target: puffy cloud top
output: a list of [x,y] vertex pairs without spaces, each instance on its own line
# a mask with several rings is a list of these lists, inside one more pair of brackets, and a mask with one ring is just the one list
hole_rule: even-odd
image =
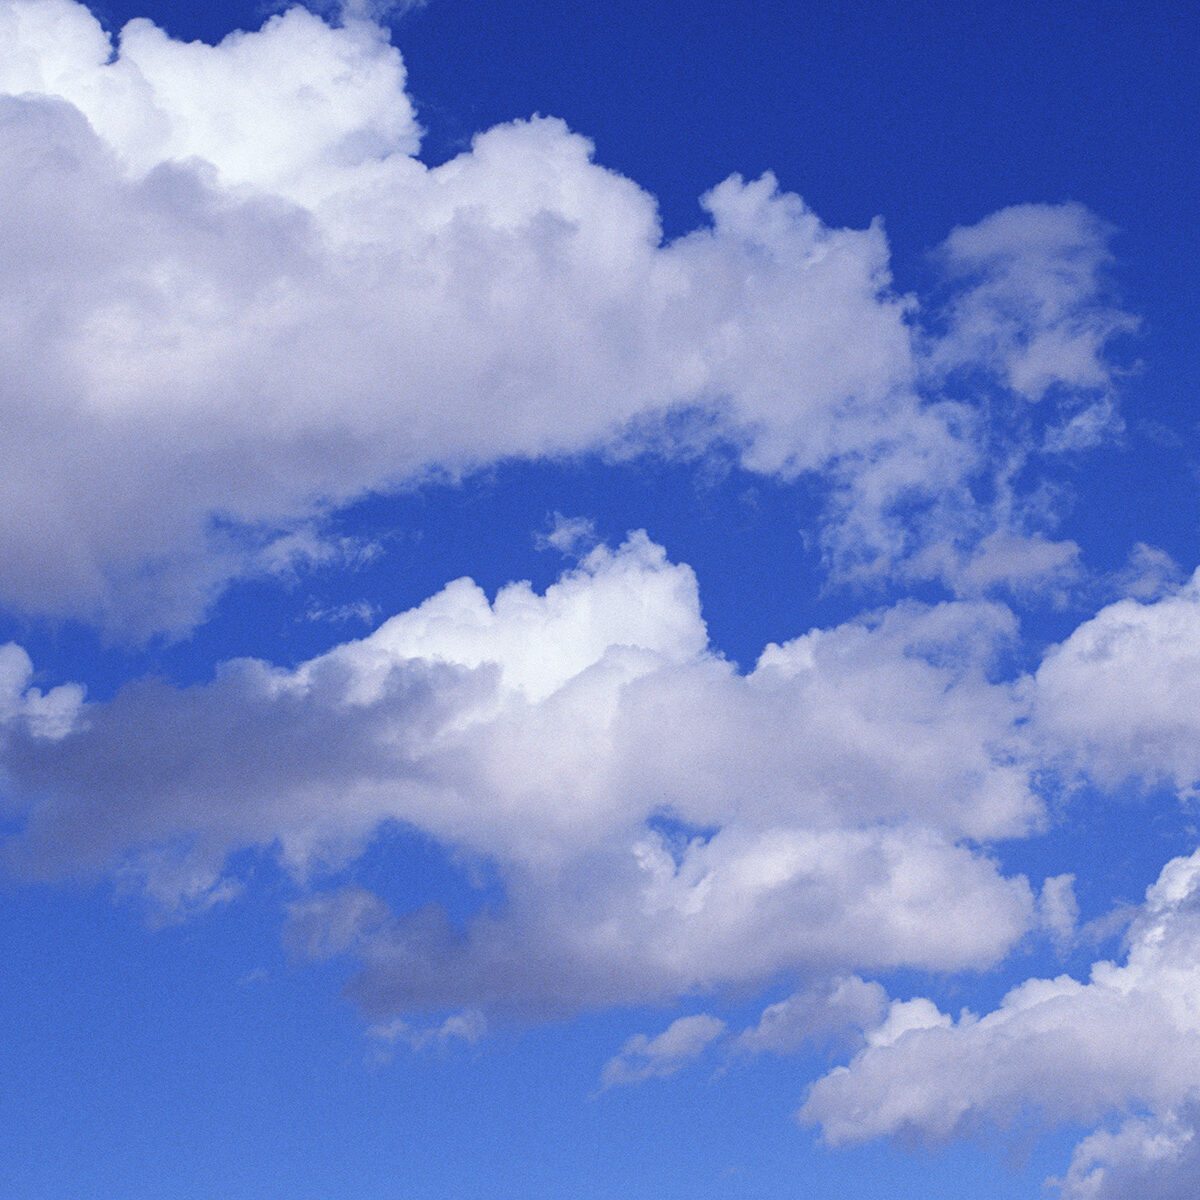
[[1193,794],[1200,780],[1200,595],[1200,572],[1184,585],[1151,604],[1129,598],[1108,606],[1080,626],[1046,658],[1037,673],[1036,712],[1050,755],[1057,755],[1071,769],[1082,771],[1107,786],[1136,777],[1150,784],[1166,783],[1184,794]]

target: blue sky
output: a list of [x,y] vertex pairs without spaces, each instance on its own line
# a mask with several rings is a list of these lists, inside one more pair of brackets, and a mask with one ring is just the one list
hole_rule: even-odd
[[0,405],[0,1187],[15,1199],[322,1200],[1001,1198],[1189,1200],[1200,1191],[1200,851],[1200,620],[1196,310],[1196,20],[1184,5],[471,5],[322,9],[0,0]]

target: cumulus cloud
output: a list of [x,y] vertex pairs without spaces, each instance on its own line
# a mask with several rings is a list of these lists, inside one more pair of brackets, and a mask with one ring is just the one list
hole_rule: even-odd
[[1033,693],[1033,721],[1048,760],[1057,762],[1064,771],[1084,775],[1107,787],[1135,778],[1151,785],[1166,784],[1185,796],[1195,794],[1200,775],[1200,573],[1152,603],[1129,598],[1105,607],[1096,616],[1080,625],[1062,644],[1049,651],[1037,671]]
[[36,739],[58,740],[74,729],[83,702],[84,689],[76,684],[59,685],[45,692],[32,685],[34,670],[32,661],[25,650],[14,643],[0,645],[0,734],[8,727],[21,727]]
[[652,1038],[640,1033],[627,1040],[620,1052],[606,1063],[602,1071],[600,1084],[602,1091],[614,1086],[639,1083],[648,1079],[673,1075],[702,1054],[713,1042],[725,1033],[725,1022],[706,1014],[698,1014],[679,1018],[660,1034]]
[[1025,833],[1042,818],[1019,735],[1021,689],[989,678],[994,653],[1011,631],[1012,614],[993,604],[907,605],[768,648],[745,676],[708,648],[695,575],[640,533],[615,550],[600,545],[543,594],[513,583],[490,599],[464,578],[369,634],[287,671],[253,659],[227,663],[211,683],[184,689],[146,680],[86,709],[77,729],[48,749],[34,737],[15,737],[9,753],[11,776],[26,802],[24,828],[3,850],[11,868],[40,875],[118,867],[169,906],[173,879],[183,906],[226,894],[225,861],[240,848],[272,849],[300,881],[350,861],[387,824],[416,828],[456,853],[491,863],[503,886],[504,902],[458,925],[437,909],[397,912],[361,889],[316,891],[291,912],[292,940],[306,954],[349,953],[363,962],[355,993],[370,1012],[463,1008],[571,1009],[585,1004],[664,1000],[728,983],[760,984],[786,970],[825,972],[910,966],[944,969],[990,965],[1034,924],[1030,886],[963,841]]
[[1134,1196],[1148,1200],[1191,1200],[1200,1190],[1200,1101],[1192,1100],[1158,1118],[1129,1118],[1116,1131],[1099,1130],[1083,1140],[1074,1153],[1067,1176],[1057,1182],[1062,1200],[1126,1200]]
[[[1051,455],[1071,461],[1121,430],[1112,345],[1136,327],[1113,294],[1108,226],[1078,204],[1015,206],[953,231],[935,251],[932,297],[898,293],[881,220],[861,229],[831,228],[773,177],[724,179],[702,197],[703,226],[667,243],[652,195],[596,161],[589,140],[550,117],[485,129],[450,162],[427,167],[402,57],[379,22],[405,5],[348,0],[323,17],[294,7],[213,46],[179,42],[143,19],[115,39],[75,0],[0,0],[0,609],[13,616],[76,617],[129,638],[191,629],[231,580],[366,563],[379,546],[335,535],[333,517],[356,498],[453,478],[506,459],[721,452],[820,499],[815,537],[830,581],[939,582],[942,602],[898,601],[767,647],[745,672],[709,645],[696,575],[640,532],[611,549],[586,518],[554,515],[536,543],[572,564],[544,593],[518,581],[489,596],[469,577],[298,666],[238,658],[191,688],[145,678],[94,704],[75,683],[44,689],[24,649],[0,645],[1,866],[24,879],[106,874],[167,922],[235,900],[254,855],[275,859],[293,882],[284,935],[296,955],[353,962],[350,986],[381,1052],[475,1045],[496,1018],[651,1004],[806,981],[740,1032],[702,1012],[630,1039],[602,1069],[602,1089],[675,1074],[719,1044],[742,1056],[835,1045],[851,1060],[814,1084],[800,1113],[834,1144],[891,1135],[937,1142],[1028,1117],[1090,1126],[1059,1186],[1065,1200],[1182,1200],[1200,1193],[1200,854],[1170,862],[1131,922],[1125,961],[1014,987],[992,1013],[950,1015],[922,996],[892,1000],[868,972],[985,970],[1038,930],[1060,949],[1085,941],[1071,873],[1031,886],[988,848],[1047,826],[1039,780],[1166,786],[1191,801],[1200,787],[1200,590],[1163,551],[1140,543],[1108,585],[1119,595],[1018,679],[1006,663],[1022,634],[1010,603],[1068,597],[1087,573],[1081,549],[1059,531],[1064,498],[1036,481]],[[339,876],[380,836],[429,838],[464,875],[462,904],[387,897]],[[309,608],[309,620],[374,624],[380,612],[367,601]]]
[[[825,546],[844,569],[920,563],[919,551],[950,538],[966,561],[979,538],[1011,528],[1057,571],[1068,550],[1040,549],[1028,512],[980,511],[967,481],[993,474],[989,411],[940,391],[946,372],[971,365],[1044,411],[1063,448],[1088,442],[1106,422],[1070,397],[1105,389],[1104,341],[1127,324],[1102,290],[1106,230],[1078,207],[1013,209],[952,236],[944,256],[957,298],[941,334],[922,333],[919,302],[893,293],[883,228],[831,229],[771,178],[725,180],[703,198],[710,225],[663,245],[653,197],[593,161],[590,143],[551,118],[482,131],[467,152],[431,170],[417,158],[420,137],[400,55],[362,5],[346,9],[337,27],[295,7],[215,46],[176,42],[145,19],[129,22],[116,44],[75,0],[4,0],[0,12],[0,211],[10,235],[0,250],[0,352],[6,364],[1,451],[13,467],[0,482],[0,604],[27,613],[82,616],[132,635],[189,627],[232,577],[270,569],[268,548],[359,495],[512,457],[671,444],[660,419],[681,408],[704,415],[692,429],[733,440],[746,467],[789,477],[821,472],[831,496]],[[934,513],[917,536],[898,516],[917,503]],[[954,578],[962,562],[919,567]],[[989,581],[1007,560],[990,555]]]
[[1091,1124],[1135,1110],[1150,1116],[1128,1120],[1116,1134],[1101,1129],[1081,1142],[1062,1190],[1072,1200],[1136,1196],[1165,1200],[1193,1193],[1197,1182],[1195,1100],[1200,1058],[1200,852],[1168,862],[1131,926],[1125,963],[1097,962],[1085,983],[1069,977],[1028,980],[1012,990],[995,1011],[980,1017],[965,1011],[955,1022],[927,1000],[908,1001],[904,1017],[886,1037],[875,1035],[847,1067],[837,1068],[814,1085],[799,1115],[820,1127],[829,1142],[846,1143],[884,1135],[914,1136],[938,1141],[991,1126],[1010,1126],[1031,1111],[1047,1122]]

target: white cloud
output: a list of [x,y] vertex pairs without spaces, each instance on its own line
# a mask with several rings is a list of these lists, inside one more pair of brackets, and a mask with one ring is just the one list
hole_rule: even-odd
[[565,555],[575,554],[583,550],[594,548],[598,541],[594,523],[591,519],[583,517],[569,518],[556,511],[550,519],[548,532],[536,535],[535,544],[538,549],[554,549]]
[[620,1052],[606,1063],[602,1071],[600,1085],[602,1090],[615,1086],[638,1083],[649,1079],[673,1075],[702,1054],[711,1044],[726,1032],[725,1022],[706,1014],[698,1014],[677,1019],[663,1032],[652,1038],[640,1033],[627,1040]]
[[[881,221],[860,230],[830,228],[771,176],[725,179],[703,197],[704,227],[664,244],[654,197],[594,161],[591,143],[550,117],[486,129],[451,162],[427,168],[401,56],[379,24],[385,5],[347,0],[334,24],[295,8],[213,46],[177,42],[146,20],[127,24],[116,45],[74,0],[0,0],[0,460],[0,607],[9,614],[81,618],[126,637],[188,630],[233,578],[357,565],[379,548],[331,534],[328,518],[355,499],[521,457],[731,451],[744,469],[811,484],[823,503],[816,534],[831,580],[941,581],[955,600],[897,603],[769,647],[745,674],[709,646],[696,575],[639,532],[611,550],[585,519],[556,516],[540,542],[579,562],[541,595],[519,581],[490,596],[468,578],[294,669],[242,658],[190,689],[146,679],[92,705],[73,683],[42,691],[24,649],[0,646],[0,712],[6,868],[34,879],[104,872],[170,920],[205,911],[240,894],[239,851],[277,857],[297,890],[285,934],[300,955],[354,960],[353,995],[382,1047],[474,1045],[495,1015],[656,1003],[811,980],[737,1035],[706,1013],[630,1039],[602,1070],[602,1088],[674,1074],[721,1042],[751,1054],[836,1042],[854,1057],[813,1086],[801,1112],[835,1144],[897,1134],[939,1141],[1036,1114],[1090,1126],[1061,1185],[1064,1200],[1188,1200],[1200,1191],[1200,854],[1169,863],[1131,925],[1126,962],[1014,987],[993,1013],[950,1016],[924,996],[894,1001],[855,971],[987,969],[1036,929],[1062,948],[1086,939],[1069,873],[1030,884],[1006,873],[987,847],[1044,828],[1039,771],[1113,787],[1132,779],[1194,797],[1200,787],[1200,591],[1161,550],[1139,545],[1112,584],[1124,593],[1015,681],[999,665],[1020,634],[1004,595],[1066,598],[1085,576],[1081,548],[1058,531],[1063,497],[1029,480],[1050,455],[1077,457],[1120,431],[1110,344],[1135,326],[1111,296],[1107,226],[1078,204],[1016,206],[954,231],[936,253],[938,303],[896,293]],[[495,889],[463,916],[429,903],[400,911],[374,892],[330,878],[386,830],[431,838],[466,875],[480,865]],[[371,605],[312,603],[312,619],[374,621]]]
[[867,1034],[868,1047],[874,1049],[890,1047],[907,1034],[914,1031],[949,1028],[952,1024],[951,1019],[940,1012],[931,1001],[920,997],[907,1001],[892,1001],[883,1021]]
[[1045,879],[1039,898],[1038,906],[1041,925],[1047,930],[1055,943],[1061,947],[1068,945],[1076,935],[1079,911],[1074,889],[1075,877],[1070,873]]
[[[0,483],[0,604],[23,612],[81,616],[132,635],[191,626],[232,576],[269,569],[270,547],[355,496],[502,459],[671,442],[656,423],[680,406],[706,415],[695,428],[734,437],[748,468],[787,475],[824,471],[834,494],[825,543],[844,571],[872,562],[879,571],[951,536],[964,545],[1028,519],[978,510],[964,481],[991,472],[979,427],[992,417],[937,397],[944,364],[976,363],[1033,397],[1058,384],[1091,392],[1107,377],[1102,344],[1125,320],[1103,304],[1104,229],[1078,207],[1014,209],[952,237],[946,260],[966,281],[945,342],[917,335],[918,303],[892,293],[883,228],[832,230],[771,179],[726,179],[703,199],[712,226],[663,246],[653,197],[591,161],[591,144],[552,119],[517,122],[480,133],[469,151],[432,170],[414,157],[420,143],[400,56],[373,22],[350,14],[337,29],[299,8],[213,46],[177,43],[145,20],[128,24],[115,51],[93,16],[71,0],[2,0],[0,15],[0,213],[9,234],[0,250],[0,347],[7,369],[0,450],[12,468]],[[917,496],[935,512],[915,540],[897,513]],[[1080,419],[1072,400],[1050,399],[1045,420]]]
[[[1105,274],[1111,267],[1104,224],[1079,204],[1016,206],[1002,210],[969,227],[954,229],[939,252],[948,276],[970,279],[973,284],[949,305],[949,334],[937,347],[932,359],[948,370],[976,370],[990,365],[1019,398],[1036,402],[1052,387],[1061,385],[1104,394],[1111,387],[1112,369],[1103,352],[1113,335],[1134,330],[1136,322],[1107,303]],[[1094,400],[1070,417],[1072,433],[1064,426],[1052,432],[1080,448],[1100,434],[1105,407],[1096,408]]]
[[164,904],[176,879],[181,905],[224,892],[224,860],[242,847],[272,848],[302,881],[349,860],[387,823],[415,827],[457,853],[492,863],[506,902],[456,929],[436,913],[391,913],[380,900],[357,891],[315,895],[292,912],[293,936],[310,953],[352,953],[364,962],[357,995],[372,1012],[465,1007],[572,1008],[585,1004],[660,1001],[727,983],[760,984],[788,969],[827,973],[906,966],[946,969],[993,964],[1034,923],[1031,889],[960,839],[1020,835],[1041,819],[1016,725],[1024,711],[1018,689],[987,678],[996,649],[1012,632],[1012,615],[994,604],[908,605],[769,648],[748,676],[708,650],[694,574],[638,533],[616,551],[600,546],[542,595],[513,583],[489,600],[470,580],[460,580],[365,636],[288,671],[251,659],[225,664],[211,684],[183,690],[144,681],[87,710],[81,727],[49,753],[31,738],[13,740],[9,766],[30,804],[24,832],[4,848],[9,865],[37,874],[120,867],[130,879],[140,871]]
[[379,615],[379,607],[373,602],[362,600],[340,605],[327,606],[313,599],[309,604],[302,618],[307,621],[337,624],[354,622],[373,627]]
[[886,993],[880,984],[863,980],[856,976],[840,976],[802,990],[766,1008],[756,1026],[740,1033],[735,1042],[738,1049],[753,1053],[769,1052],[779,1054],[793,1053],[805,1044],[860,1040],[867,1030],[877,1029],[883,1023],[888,1007]]
[[1062,1200],[1128,1200],[1132,1196],[1144,1200],[1192,1200],[1200,1190],[1200,1106],[1193,1100],[1158,1118],[1129,1118],[1114,1132],[1100,1130],[1086,1137],[1075,1150],[1066,1178],[1058,1181]]
[[1115,576],[1114,582],[1122,596],[1146,602],[1159,599],[1178,590],[1185,581],[1184,575],[1179,566],[1166,552],[1158,548],[1139,542],[1132,547],[1125,568]]
[[1034,727],[1044,744],[1046,757],[1068,771],[1082,773],[1106,787],[1137,778],[1151,785],[1164,783],[1189,796],[1200,783],[1200,577],[1199,573],[1186,584],[1149,604],[1131,598],[1109,605],[1079,627],[1059,646],[1050,651],[1038,669],[1032,694]]
[[[455,1043],[474,1045],[484,1037],[487,1027],[485,1017],[477,1010],[469,1009],[449,1015],[440,1024],[427,1026],[414,1026],[401,1019],[370,1026],[367,1034],[384,1047],[391,1047],[400,1041],[418,1052],[433,1047],[445,1048]],[[386,1059],[387,1053],[381,1049],[378,1056],[382,1060]]]
[[66,0],[8,0],[2,11],[4,35],[0,66],[0,88],[5,94],[57,96],[77,108],[133,177],[142,177],[163,163],[189,164],[198,161],[214,169],[217,182],[228,187],[246,186],[308,204],[343,181],[356,165],[393,154],[414,155],[421,133],[404,90],[405,73],[400,54],[388,44],[386,32],[370,20],[350,18],[336,29],[302,7],[271,17],[258,33],[232,33],[217,46],[176,41],[146,19],[133,20],[123,27],[115,56],[107,36],[85,7]]
[[33,663],[25,650],[14,643],[0,644],[0,733],[8,726],[22,725],[34,738],[56,740],[67,735],[75,727],[84,697],[84,689],[76,684],[59,685],[45,692],[31,685],[34,674]]
[[883,1038],[869,1035],[869,1044],[847,1067],[837,1068],[814,1085],[799,1115],[806,1121],[819,1124],[828,1142],[845,1144],[887,1134],[942,1140],[991,1126],[1010,1127],[1031,1111],[1047,1122],[1091,1124],[1132,1111],[1150,1112],[1151,1121],[1131,1120],[1116,1136],[1100,1130],[1079,1145],[1063,1194],[1075,1200],[1137,1196],[1155,1200],[1182,1197],[1180,1178],[1194,1188],[1197,1177],[1192,1103],[1200,1078],[1200,853],[1168,862],[1131,927],[1126,963],[1097,962],[1085,983],[1069,977],[1029,980],[1010,991],[996,1010],[981,1017],[965,1012],[954,1022],[925,999],[907,1003],[924,1007]]
[[149,922],[155,926],[168,925],[185,920],[239,897],[244,892],[244,882],[223,872],[220,863],[201,853],[193,853],[185,846],[174,844],[148,848],[114,869],[114,884],[118,894],[143,898],[149,902]]

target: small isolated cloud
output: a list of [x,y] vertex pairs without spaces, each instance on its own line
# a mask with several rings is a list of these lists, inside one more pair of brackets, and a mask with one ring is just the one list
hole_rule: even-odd
[[[947,369],[972,371],[987,363],[1027,402],[1041,399],[1051,387],[1068,386],[1083,393],[1108,391],[1114,375],[1104,349],[1114,336],[1136,330],[1137,321],[1111,304],[1106,284],[1112,260],[1106,245],[1111,231],[1081,204],[1014,206],[992,214],[973,226],[955,228],[937,253],[948,277],[972,280],[972,286],[949,304],[947,337],[936,346],[932,360]],[[1092,443],[1114,416],[1110,407],[1099,409],[1089,399],[1066,419],[1088,429],[1085,442],[1056,430],[1073,448]],[[1108,414],[1097,422],[1097,411]]]
[[456,1043],[473,1046],[483,1038],[487,1030],[486,1019],[478,1010],[465,1010],[446,1017],[439,1025],[415,1026],[401,1019],[369,1026],[367,1033],[376,1043],[381,1059],[388,1057],[391,1050],[398,1044],[403,1044],[418,1052],[435,1047],[444,1049]]
[[807,1044],[850,1043],[861,1040],[867,1031],[877,1028],[883,1023],[888,1007],[886,992],[878,983],[865,981],[855,976],[841,976],[800,991],[765,1009],[757,1025],[740,1033],[734,1043],[737,1049],[752,1053],[791,1054]]
[[289,576],[319,568],[337,567],[352,570],[368,563],[379,556],[382,551],[380,544],[375,541],[342,536],[331,537],[310,526],[305,526],[278,537],[263,546],[257,553],[258,566],[268,575]]
[[187,845],[171,844],[147,848],[114,868],[113,877],[118,894],[131,895],[150,902],[150,924],[160,926],[179,922],[236,899],[244,892],[244,881],[226,873],[207,856],[195,853]]
[[565,555],[578,555],[593,548],[598,540],[594,523],[590,518],[578,517],[569,518],[556,511],[551,515],[549,531],[536,535],[535,544],[538,549],[553,549]]
[[314,599],[310,601],[303,614],[303,620],[312,622],[334,624],[358,623],[369,627],[377,622],[380,612],[379,606],[373,602],[362,600],[342,604],[332,605],[324,604]]
[[726,1032],[725,1022],[706,1013],[678,1018],[666,1030],[654,1037],[638,1034],[627,1040],[618,1054],[606,1063],[601,1073],[600,1088],[606,1090],[614,1086],[639,1083],[649,1079],[671,1076],[702,1055],[708,1047]]

